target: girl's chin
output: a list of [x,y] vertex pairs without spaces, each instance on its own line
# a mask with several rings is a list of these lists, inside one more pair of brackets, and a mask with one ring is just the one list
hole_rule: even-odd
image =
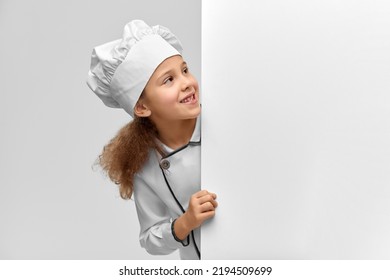
[[199,110],[192,112],[188,114],[185,115],[187,116],[183,116],[183,119],[186,120],[192,120],[198,118],[200,114],[200,110]]

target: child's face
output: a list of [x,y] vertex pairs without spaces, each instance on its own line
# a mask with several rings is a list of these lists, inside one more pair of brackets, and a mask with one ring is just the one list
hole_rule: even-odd
[[155,121],[163,120],[182,120],[195,118],[200,114],[199,93],[199,88],[197,80],[195,78],[189,71],[186,63],[180,55],[176,55],[167,59],[159,65],[145,87],[143,101],[145,107],[149,110],[151,119]]

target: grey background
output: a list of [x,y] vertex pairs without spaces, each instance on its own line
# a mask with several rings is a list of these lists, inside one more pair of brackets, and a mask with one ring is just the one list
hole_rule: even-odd
[[0,259],[129,259],[178,258],[178,254],[152,257],[139,245],[138,238],[139,227],[133,201],[123,201],[119,196],[117,187],[98,171],[93,171],[91,167],[104,146],[129,119],[124,111],[106,107],[85,84],[92,47],[121,37],[123,26],[132,19],[143,19],[150,25],[160,24],[169,28],[179,37],[184,46],[184,55],[192,71],[200,80],[200,54],[201,2],[196,0],[91,1],[68,0],[64,1],[21,1],[1,0],[0,5],[0,78],[1,82],[0,125]]
[[203,82],[202,131],[202,186],[217,192],[219,204],[215,218],[206,226],[202,227],[202,259],[390,259],[390,5],[389,1],[371,0],[292,1],[286,0],[258,1],[215,0],[202,2],[202,78]]

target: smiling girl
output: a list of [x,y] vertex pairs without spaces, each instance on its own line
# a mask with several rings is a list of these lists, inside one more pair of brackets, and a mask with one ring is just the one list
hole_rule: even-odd
[[93,51],[87,84],[102,100],[108,107],[122,108],[134,119],[122,129],[118,133],[103,149],[99,162],[112,181],[119,185],[120,194],[123,199],[134,198],[140,225],[140,243],[150,254],[169,254],[179,249],[181,259],[200,259],[200,224],[214,216],[217,205],[216,194],[200,189],[200,146],[201,142],[199,88],[197,81],[190,72],[186,63],[181,55],[182,48],[180,42],[167,28],[160,26],[150,27],[141,20],[133,20],[125,26],[123,38],[97,47]]

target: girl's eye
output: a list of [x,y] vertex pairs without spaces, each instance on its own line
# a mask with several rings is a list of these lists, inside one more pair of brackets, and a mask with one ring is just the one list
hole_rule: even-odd
[[189,71],[187,67],[183,69],[184,74],[185,73],[189,73],[187,72]]
[[173,81],[173,77],[169,77],[163,81],[163,84],[167,84]]

